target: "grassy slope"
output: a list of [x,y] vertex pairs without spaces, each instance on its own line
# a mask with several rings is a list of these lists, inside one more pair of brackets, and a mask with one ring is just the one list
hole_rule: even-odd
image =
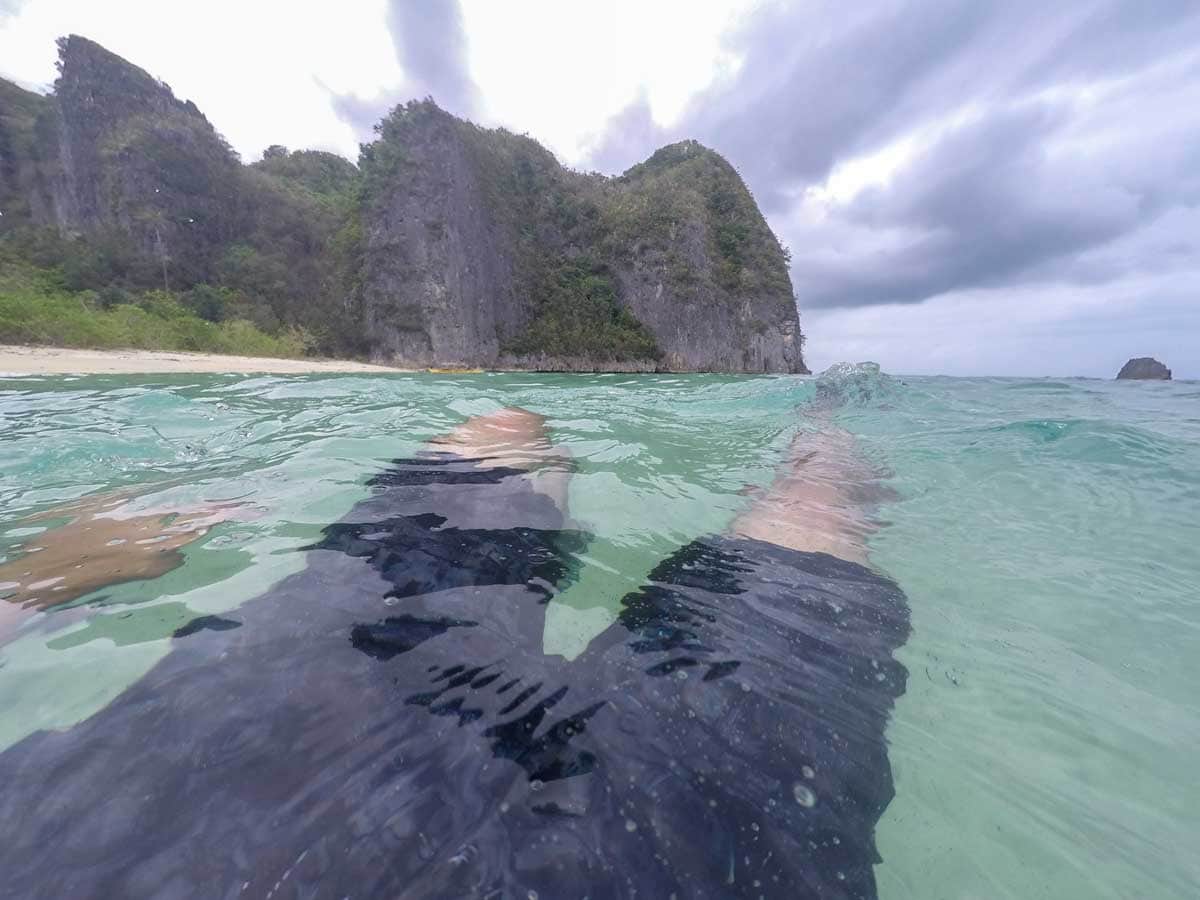
[[304,355],[305,345],[299,334],[285,332],[277,336],[264,333],[245,320],[233,320],[212,324],[187,311],[172,295],[149,291],[138,296],[137,301],[104,308],[93,291],[70,292],[63,287],[60,274],[52,270],[40,269],[0,256],[0,343],[29,344],[112,349],[122,348],[193,351],[265,357],[298,357]]

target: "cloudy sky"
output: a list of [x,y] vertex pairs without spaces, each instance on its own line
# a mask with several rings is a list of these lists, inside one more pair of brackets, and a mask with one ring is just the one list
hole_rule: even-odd
[[272,143],[337,150],[351,158],[377,118],[397,101],[429,94],[453,112],[534,135],[570,166],[615,174],[669,141],[692,136],[723,153],[737,166],[793,257],[792,274],[814,369],[842,359],[873,359],[897,373],[1111,375],[1131,355],[1156,355],[1183,377],[1200,378],[1200,3],[1195,0],[1003,0],[932,0],[853,2],[739,0],[725,4],[667,0],[345,0],[336,6],[265,0],[179,4],[152,0],[0,0],[0,75],[43,89],[54,79],[54,37],[71,31],[89,36],[168,82],[180,96],[194,100],[248,161]]

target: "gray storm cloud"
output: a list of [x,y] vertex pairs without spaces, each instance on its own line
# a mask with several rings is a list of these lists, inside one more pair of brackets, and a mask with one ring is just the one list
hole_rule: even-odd
[[[727,42],[742,64],[736,75],[696,97],[681,121],[667,131],[655,126],[644,100],[614,118],[595,147],[590,163],[604,171],[619,171],[665,141],[689,135],[719,149],[738,167],[794,255],[793,276],[802,308],[831,308],[917,302],[949,292],[1042,281],[1095,284],[1157,264],[1124,250],[1105,260],[1105,247],[1137,244],[1136,235],[1179,207],[1194,208],[1200,188],[1200,58],[1200,4],[1189,2],[980,3],[976,0],[770,5],[762,6]],[[840,163],[872,153],[921,130],[935,135],[879,185],[826,209],[820,222],[806,222],[799,212],[806,190],[821,184]],[[1194,247],[1193,235],[1181,232],[1176,248]]]
[[398,103],[431,95],[440,106],[457,115],[469,118],[476,116],[479,106],[478,91],[470,76],[467,54],[467,43],[459,4],[450,0],[389,0],[386,21],[397,59],[406,77],[402,88],[393,95],[365,98],[352,95],[334,95],[332,99],[335,112],[353,127],[362,140],[370,139],[374,125]]
[[478,104],[477,90],[470,77],[467,56],[467,44],[459,4],[443,0],[391,0],[388,6],[387,22],[398,59],[406,74],[406,93],[413,97],[433,96],[442,107],[460,116],[473,117]]

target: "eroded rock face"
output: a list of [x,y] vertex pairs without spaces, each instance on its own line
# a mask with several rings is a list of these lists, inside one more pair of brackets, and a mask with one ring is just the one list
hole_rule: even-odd
[[496,363],[503,339],[513,336],[528,316],[524,304],[515,296],[512,251],[493,212],[485,205],[478,171],[449,116],[437,116],[408,132],[402,146],[380,148],[380,156],[391,150],[399,157],[379,164],[389,168],[387,180],[364,201],[364,259],[362,301],[365,328],[375,358],[425,366],[487,366]]
[[38,216],[45,217],[47,200],[36,164],[38,120],[47,118],[50,104],[45,97],[22,89],[16,85],[0,80],[0,231],[26,224]]
[[89,235],[114,228],[128,235],[149,255],[169,254],[183,269],[199,269],[207,255],[233,230],[241,168],[234,153],[193,103],[177,99],[168,86],[92,41],[73,35],[60,44],[60,73],[53,96],[57,129],[52,155],[46,161],[55,223],[64,233]]
[[1162,363],[1152,357],[1143,357],[1141,358],[1132,358],[1123,366],[1118,374],[1116,379],[1147,380],[1170,380],[1172,376],[1172,371]]

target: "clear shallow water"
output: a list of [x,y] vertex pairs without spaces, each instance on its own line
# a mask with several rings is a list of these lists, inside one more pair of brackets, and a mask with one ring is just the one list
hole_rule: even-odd
[[[914,631],[898,655],[910,674],[888,731],[897,794],[878,826],[880,896],[888,898],[1041,897],[1192,897],[1200,881],[1200,780],[1194,771],[1200,738],[1200,560],[1200,385],[1038,380],[913,378],[894,381],[838,415],[869,459],[888,472],[897,497],[879,512],[889,524],[871,538],[872,560],[905,587]],[[112,586],[77,602],[91,612],[41,614],[0,650],[0,744],[9,745],[37,728],[63,728],[101,708],[169,651],[171,633],[197,615],[225,613],[304,565],[303,547],[366,493],[365,483],[382,465],[472,415],[515,403],[548,415],[551,434],[579,463],[569,486],[570,514],[592,533],[578,578],[548,609],[545,650],[574,656],[614,617],[621,596],[638,586],[664,556],[697,536],[720,531],[745,502],[746,486],[766,484],[800,421],[795,407],[814,394],[812,381],[780,377],[480,376],[48,378],[0,382],[0,547],[28,541],[29,515],[94,492],[136,487],[145,509],[233,500],[254,512],[185,547],[186,564],[157,579]]]

